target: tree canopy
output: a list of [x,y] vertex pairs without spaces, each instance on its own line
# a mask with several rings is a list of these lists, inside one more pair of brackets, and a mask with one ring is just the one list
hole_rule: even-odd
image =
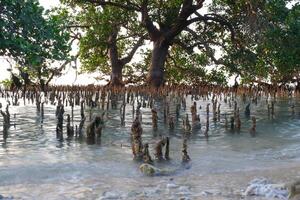
[[63,28],[66,26],[66,21],[64,18],[64,12],[56,12],[44,11],[43,7],[40,6],[37,0],[4,0],[0,2],[0,55],[8,58],[12,58],[17,64],[21,76],[25,82],[37,80],[42,87],[55,75],[59,74],[60,70],[50,66],[56,61],[66,62],[70,59],[69,52],[71,48],[69,43],[70,37],[70,33]]
[[[117,85],[124,85],[123,79],[125,76],[125,83],[132,82],[144,82],[157,87],[167,84],[202,84],[207,82],[215,84],[226,84],[230,76],[240,77],[242,83],[251,84],[255,83],[286,84],[292,82],[300,84],[299,64],[300,60],[300,22],[299,18],[300,12],[299,3],[289,0],[215,0],[211,1],[199,0],[134,0],[130,1],[112,0],[60,0],[64,5],[64,9],[57,9],[51,12],[43,10],[36,0],[3,0],[0,4],[0,30],[0,56],[12,57],[17,63],[21,72],[26,73],[33,79],[37,78],[42,85],[60,71],[72,58],[69,54],[71,42],[75,39],[79,39],[79,58],[84,72],[98,72],[105,75],[110,75],[110,83]],[[61,67],[51,68],[52,63],[61,61]],[[75,29],[80,32],[80,37],[71,37]]]
[[294,79],[299,79],[300,39],[300,16],[299,3],[289,4],[293,1],[281,0],[273,0],[269,1],[261,0],[257,1],[227,1],[231,3],[225,5],[223,1],[215,1],[210,10],[225,10],[224,15],[226,15],[231,22],[236,27],[236,37],[240,44],[239,48],[235,48],[229,42],[223,52],[224,55],[222,60],[230,74],[239,75],[244,83],[251,83],[255,82],[260,83],[286,84]]
[[[147,33],[147,39],[151,41],[153,45],[149,67],[148,82],[154,86],[160,86],[164,84],[165,68],[165,64],[170,50],[174,43],[186,49],[192,49],[197,46],[204,45],[208,48],[212,44],[216,42],[213,37],[215,37],[219,34],[231,32],[229,37],[233,38],[234,32],[233,28],[229,22],[225,19],[216,14],[205,14],[203,15],[198,12],[203,6],[203,1],[194,1],[190,0],[180,1],[172,0],[174,1],[129,1],[123,2],[115,0],[116,1],[100,1],[88,0],[84,1],[72,0],[66,0],[62,2],[73,4],[91,4],[95,7],[100,7],[105,9],[108,7],[117,8],[127,12],[134,13],[140,16],[139,23],[140,29],[144,29]],[[192,44],[193,46],[188,45],[187,42],[195,39],[197,42]],[[211,30],[217,31],[214,34]],[[112,17],[110,21],[115,21]],[[206,38],[210,37],[209,40]]]
[[80,11],[76,17],[78,26],[83,28],[84,33],[79,42],[79,55],[82,65],[82,70],[85,71],[92,72],[97,71],[111,76],[111,84],[117,85],[122,84],[123,69],[132,59],[139,47],[143,45],[144,36],[137,23],[137,17],[136,13],[131,12],[114,7],[95,7],[90,4],[85,5],[80,5]]

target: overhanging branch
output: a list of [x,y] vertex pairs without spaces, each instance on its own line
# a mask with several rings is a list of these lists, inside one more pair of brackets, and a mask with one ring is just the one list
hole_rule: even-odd
[[148,9],[148,0],[143,0],[141,8],[142,20],[142,24],[147,30],[149,34],[151,40],[154,41],[155,39],[155,38],[159,37],[160,34],[161,36],[161,32],[159,31],[151,20],[149,16]]
[[234,28],[231,24],[231,23],[226,20],[226,19],[219,15],[213,13],[204,15],[202,15],[197,12],[195,13],[197,17],[193,18],[187,21],[189,25],[196,22],[202,21],[206,22],[211,21],[216,22],[223,26],[224,26],[230,31],[231,35],[231,40],[234,41],[235,37],[235,32]]
[[78,0],[75,2],[81,3],[85,3],[87,2],[91,3],[101,6],[111,6],[120,8],[131,11],[140,11],[140,10],[139,6],[127,0],[125,2],[127,3],[123,4],[125,3],[120,3],[111,1],[101,0]]
[[46,84],[47,86],[54,77],[55,76],[59,75],[62,70],[72,61],[77,60],[79,56],[79,52],[74,58],[73,60],[67,60],[58,68],[57,68],[50,70],[52,71],[50,76],[46,82]]
[[189,21],[188,23],[187,19],[198,10],[203,7],[203,4],[205,0],[198,0],[197,3],[198,4],[193,4],[193,0],[184,0],[182,4],[182,8],[176,20],[175,21],[174,25],[170,31],[166,34],[167,39],[171,41],[172,40],[182,31],[185,30],[183,29],[189,25]]
[[144,34],[143,36],[139,38],[139,39],[135,44],[129,53],[126,57],[121,59],[121,61],[124,65],[125,64],[129,63],[132,59],[135,53],[139,47],[143,44],[144,40],[146,37]]

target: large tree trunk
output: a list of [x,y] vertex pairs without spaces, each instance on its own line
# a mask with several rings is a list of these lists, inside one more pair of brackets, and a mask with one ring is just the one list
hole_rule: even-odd
[[151,86],[158,87],[162,86],[164,83],[164,71],[165,63],[167,58],[169,46],[169,44],[167,44],[158,40],[153,43],[153,46],[152,55],[149,73],[148,77],[148,81]]
[[122,70],[124,65],[122,61],[119,58],[117,46],[117,42],[116,40],[117,36],[117,32],[116,32],[112,34],[109,39],[109,55],[112,71],[111,70],[111,75],[109,85],[116,86],[124,86],[124,84],[122,80]]
[[110,80],[110,85],[115,86],[124,86],[124,84],[122,80],[122,74],[123,64],[119,62],[113,63],[115,62],[111,62],[112,66],[111,64],[112,70]]
[[297,84],[296,87],[296,91],[300,92],[300,79],[297,78],[297,82],[296,80]]

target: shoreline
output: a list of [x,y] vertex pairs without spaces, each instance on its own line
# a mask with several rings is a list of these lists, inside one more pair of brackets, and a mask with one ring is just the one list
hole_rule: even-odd
[[13,197],[13,199],[63,199],[67,198],[76,199],[162,199],[197,199],[220,200],[235,200],[239,199],[260,200],[269,200],[269,198],[258,196],[244,196],[243,193],[246,189],[250,181],[256,178],[265,178],[275,184],[285,183],[293,181],[300,178],[300,162],[278,167],[265,169],[258,169],[247,171],[240,171],[194,176],[196,175],[178,176],[164,176],[148,177],[142,176],[138,178],[122,178],[114,177],[109,180],[102,180],[98,177],[78,180],[68,180],[57,182],[57,184],[53,183],[53,180],[46,180],[42,183],[22,184],[3,186],[0,187],[0,194],[6,197]]

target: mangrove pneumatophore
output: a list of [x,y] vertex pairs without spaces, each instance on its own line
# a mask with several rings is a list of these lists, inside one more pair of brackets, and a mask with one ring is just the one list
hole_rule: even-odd
[[191,109],[192,121],[193,124],[196,123],[197,119],[197,105],[195,101],[193,104],[193,106],[192,104],[190,111]]
[[154,109],[151,109],[152,117],[152,126],[154,130],[157,130],[158,124],[157,126],[158,118],[156,109],[152,108]]
[[238,132],[240,131],[241,127],[241,123],[239,111],[239,108],[237,108],[236,114],[235,117],[236,115],[235,122],[235,127]]
[[[163,89],[153,89],[145,87],[131,87],[119,89],[114,89],[92,85],[87,87],[79,86],[74,86],[70,87],[62,86],[49,87],[44,97],[41,97],[41,92],[29,87],[27,91],[19,91],[19,95],[16,91],[1,91],[0,95],[7,101],[6,111],[1,111],[0,119],[3,124],[3,136],[7,136],[7,132],[10,125],[17,121],[15,118],[11,124],[10,119],[9,109],[15,109],[16,97],[25,99],[23,103],[31,104],[34,110],[40,110],[37,113],[37,118],[42,119],[41,123],[44,127],[49,124],[43,122],[49,120],[49,113],[47,113],[51,105],[56,105],[56,133],[60,143],[65,142],[63,140],[63,129],[66,129],[67,140],[82,141],[86,139],[88,144],[96,144],[95,140],[100,139],[104,128],[104,114],[106,114],[105,120],[110,120],[107,125],[110,126],[115,126],[115,120],[121,120],[121,125],[118,123],[120,130],[130,132],[130,127],[125,126],[125,120],[130,121],[132,111],[134,118],[131,128],[131,135],[129,136],[131,140],[131,146],[122,144],[121,147],[131,149],[134,159],[142,162],[148,164],[141,166],[140,170],[146,170],[150,174],[163,174],[163,170],[156,167],[174,163],[176,159],[171,162],[156,163],[159,161],[165,161],[170,159],[170,141],[175,137],[175,144],[178,133],[183,132],[182,136],[184,139],[181,151],[182,157],[180,157],[183,163],[187,163],[191,160],[187,148],[187,140],[191,141],[196,138],[203,140],[213,136],[217,127],[224,125],[226,129],[230,129],[234,132],[240,132],[249,131],[252,137],[256,136],[256,117],[250,115],[250,103],[244,104],[239,101],[241,93],[251,97],[250,101],[253,106],[254,113],[259,107],[251,102],[261,101],[266,106],[265,97],[271,92],[252,88],[240,88],[237,93],[233,92],[231,88],[224,90],[216,86],[212,87],[198,87],[190,88],[186,86],[177,88],[175,87],[167,86]],[[261,112],[262,117],[274,115],[274,107],[275,99],[270,97],[266,102],[269,103],[268,112]],[[291,111],[294,119],[298,118],[298,107],[296,102],[290,101],[290,107],[288,108],[289,116]],[[200,125],[200,115],[203,122],[203,126],[200,137],[195,130],[195,125]],[[158,122],[158,115],[164,114],[165,124]],[[250,116],[252,122],[250,130],[246,127],[246,123]],[[246,119],[240,116],[240,108],[245,108],[245,113]],[[145,130],[143,134],[141,117],[142,113],[143,110]],[[177,122],[182,122],[183,126],[182,129],[177,130]],[[206,112],[201,112],[201,106],[206,105]],[[212,112],[210,112],[210,104],[206,104],[208,101],[212,102]],[[157,130],[155,136],[150,133],[152,129]],[[64,127],[64,114],[66,117],[66,127]],[[187,105],[191,109],[184,111]],[[189,114],[191,114],[191,124],[189,120]],[[150,151],[154,151],[154,155],[150,155]],[[14,106],[9,106],[12,100]],[[158,134],[161,138],[156,141]],[[211,120],[213,120],[213,124],[209,126]],[[108,138],[103,136],[102,141]],[[283,96],[289,94],[282,92]],[[116,105],[121,111],[115,109]],[[295,97],[300,96],[296,92]],[[220,101],[224,102],[221,107]],[[143,145],[143,141],[148,142]],[[229,107],[232,102],[232,108]]]
[[143,130],[141,126],[141,124],[138,118],[138,114],[132,125],[131,129],[131,133],[132,151],[134,158],[134,160],[142,160],[143,158],[143,152],[142,135]]
[[86,128],[86,132],[87,142],[90,144],[94,144],[97,136],[98,139],[101,139],[102,129],[104,123],[102,117],[97,115],[98,116],[95,116],[93,120],[88,124]]
[[186,133],[190,133],[191,129],[191,126],[189,120],[188,114],[186,114],[186,116],[184,120],[183,119],[183,124],[184,132]]
[[245,113],[246,117],[249,117],[250,115],[250,103],[248,104],[247,105],[245,109]]
[[143,162],[145,163],[152,164],[153,162],[153,161],[150,155],[149,148],[149,144],[147,143],[145,143],[143,153]]
[[255,137],[256,133],[256,117],[253,116],[252,119],[252,126],[250,130],[250,135],[253,137]]
[[74,135],[74,126],[71,126],[71,119],[70,114],[67,114],[67,126],[66,124],[67,132],[67,136],[68,138],[72,138]]
[[174,121],[174,117],[169,117],[168,124],[169,122],[169,130],[172,131],[174,130],[175,125]]
[[182,161],[183,163],[187,163],[191,161],[189,160],[191,160],[189,154],[188,156],[187,147],[187,139],[185,138],[183,139],[182,154]]
[[65,110],[64,109],[64,105],[60,103],[62,102],[60,100],[56,108],[56,114],[57,122],[56,131],[57,137],[58,139],[62,139],[63,137],[63,118]]
[[159,140],[155,146],[155,157],[157,161],[161,161],[164,160],[163,153],[163,148],[166,144],[166,140],[165,138],[161,138],[163,139]]

